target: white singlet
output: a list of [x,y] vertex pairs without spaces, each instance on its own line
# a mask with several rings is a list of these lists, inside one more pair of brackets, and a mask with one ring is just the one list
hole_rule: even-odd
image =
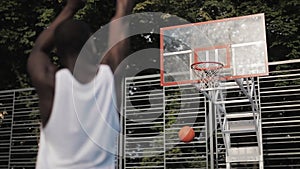
[[114,80],[113,73],[108,65],[100,65],[99,71],[94,79],[90,82],[86,84],[79,83],[73,76],[68,69],[59,70],[56,74],[55,93],[52,112],[47,124],[43,129],[41,126],[39,149],[36,167],[38,169],[115,169],[115,159],[116,151],[118,146],[117,139],[119,135],[119,117],[117,111],[115,95]]

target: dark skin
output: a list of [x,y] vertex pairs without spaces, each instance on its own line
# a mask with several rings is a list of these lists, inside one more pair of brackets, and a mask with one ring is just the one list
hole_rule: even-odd
[[[51,24],[48,28],[41,33],[37,39],[30,55],[28,59],[27,66],[28,71],[33,85],[36,89],[37,93],[39,97],[39,104],[41,116],[42,126],[45,127],[50,117],[52,109],[54,96],[55,86],[55,75],[59,68],[51,62],[49,53],[55,48],[54,39],[54,31],[59,24],[69,19],[73,18],[74,14],[85,5],[82,0],[68,0],[66,5],[58,16]],[[116,45],[112,47],[102,59],[101,64],[105,64],[109,65],[113,72],[115,71],[120,62],[124,59],[128,44],[128,40],[123,40]],[[133,6],[134,0],[117,0],[117,4],[115,16],[111,19],[113,20],[120,18],[126,15],[130,14]],[[120,33],[121,32],[128,27],[128,23],[117,22],[113,22],[110,26],[109,31],[109,43],[115,39],[119,37],[123,37],[125,35]],[[86,83],[92,80],[96,73],[98,68],[97,63],[92,65],[88,65],[84,72],[84,78],[76,77],[78,81],[82,83]],[[78,54],[68,54],[63,60],[63,65],[72,72],[73,72],[74,67]]]

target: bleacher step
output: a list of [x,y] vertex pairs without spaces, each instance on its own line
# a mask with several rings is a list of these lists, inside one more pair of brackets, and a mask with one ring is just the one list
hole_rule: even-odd
[[255,146],[256,147],[239,147],[229,148],[228,151],[228,155],[226,159],[226,162],[249,162],[258,161],[260,160],[259,147]]
[[239,133],[250,132],[254,132],[256,131],[255,122],[254,120],[241,120],[237,121],[227,121],[228,129],[223,131],[226,133]]

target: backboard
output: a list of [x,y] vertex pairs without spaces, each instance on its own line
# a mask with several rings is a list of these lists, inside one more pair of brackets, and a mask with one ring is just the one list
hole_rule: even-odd
[[161,28],[160,33],[160,50],[161,86],[168,86],[196,82],[192,75],[191,64],[201,61],[218,62],[222,63],[224,67],[222,74],[227,80],[230,80],[240,78],[261,76],[268,75],[268,64],[266,40],[265,25],[264,14],[256,14],[245,16],[197,23],[174,26]]

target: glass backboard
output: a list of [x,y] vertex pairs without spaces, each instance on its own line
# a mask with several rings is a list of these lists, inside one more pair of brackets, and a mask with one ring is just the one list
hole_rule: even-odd
[[240,78],[261,76],[268,75],[268,62],[266,40],[265,23],[264,14],[251,15],[203,22],[167,27],[161,28],[160,32],[161,64],[161,85],[166,86],[188,83],[198,80],[193,78],[190,65],[196,62],[204,61],[215,62],[219,62],[224,65],[223,74],[227,80]]

